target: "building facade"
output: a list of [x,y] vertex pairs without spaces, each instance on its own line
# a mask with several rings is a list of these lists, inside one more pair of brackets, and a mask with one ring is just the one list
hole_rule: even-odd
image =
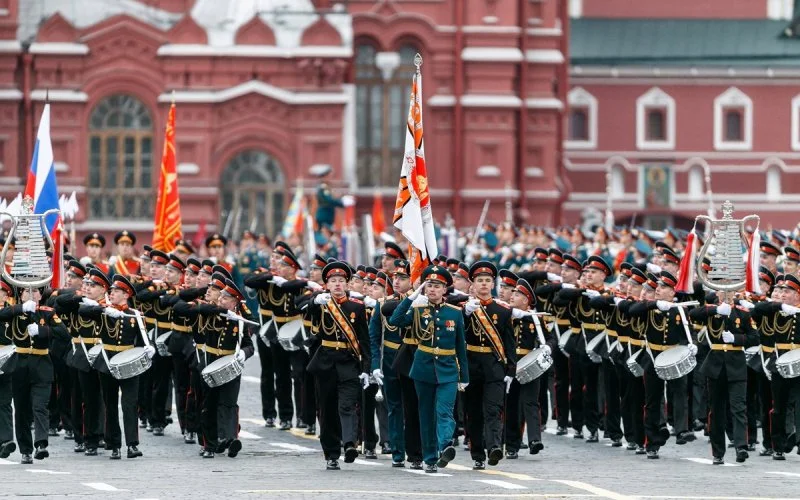
[[689,229],[696,215],[708,213],[710,198],[719,217],[723,200],[733,201],[739,218],[751,213],[760,214],[762,227],[794,229],[800,204],[800,114],[800,40],[797,27],[798,9],[792,0],[754,0],[746,2],[677,0],[673,1],[571,0],[570,78],[569,109],[564,163],[571,194],[563,207],[568,220],[575,220],[588,206],[602,212],[611,206],[617,225],[634,223],[660,229],[670,224]]
[[120,220],[148,240],[169,103],[177,105],[176,144],[184,230],[190,234],[203,222],[210,231],[228,226],[231,235],[249,228],[276,234],[295,186],[301,184],[311,193],[315,186],[314,173],[326,165],[332,166],[332,184],[338,193],[355,193],[360,211],[369,211],[375,192],[382,192],[387,214],[392,210],[403,153],[406,115],[415,53],[422,55],[425,143],[434,213],[440,221],[449,213],[463,226],[475,224],[486,200],[491,200],[490,218],[502,219],[509,198],[524,222],[542,224],[558,223],[563,196],[561,149],[567,91],[567,17],[565,0],[470,0],[468,9],[462,0],[236,0],[139,0],[120,3],[97,0],[0,0],[0,196],[11,199],[21,190],[30,161],[38,120],[46,100],[52,103],[51,132],[59,186],[64,193],[77,192],[80,209],[76,219],[78,232],[98,231],[110,234],[120,228]]

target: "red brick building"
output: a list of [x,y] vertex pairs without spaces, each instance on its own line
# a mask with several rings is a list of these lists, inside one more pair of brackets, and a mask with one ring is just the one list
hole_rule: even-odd
[[800,31],[797,27],[798,9],[792,0],[752,0],[747,2],[675,0],[571,0],[569,116],[565,146],[565,168],[571,191],[563,210],[572,221],[588,206],[604,211],[610,198],[617,224],[625,224],[635,218],[637,223],[660,229],[669,223],[685,227],[708,208],[706,173],[709,173],[716,211],[726,198],[734,202],[739,217],[756,212],[762,217],[762,227],[794,228],[800,206],[800,75]]
[[236,0],[132,0],[122,3],[99,0],[0,0],[0,196],[11,198],[21,189],[29,163],[37,124],[46,96],[52,104],[52,137],[60,190],[77,192],[81,210],[77,218],[79,231],[114,232],[124,219],[126,227],[146,235],[152,227],[152,209],[169,102],[177,102],[177,157],[185,232],[192,233],[202,221],[216,228],[232,213],[240,214],[234,226],[243,231],[255,218],[257,230],[277,232],[293,188],[299,181],[312,190],[312,173],[322,165],[331,165],[338,190],[355,193],[364,212],[370,208],[374,191],[383,192],[388,214],[394,198],[403,151],[404,125],[415,52],[423,56],[425,138],[434,213],[441,221],[448,212],[467,227],[475,222],[486,199],[492,199],[492,218],[503,219],[504,203],[509,197],[529,223],[553,224],[559,220],[560,197],[567,195],[559,178],[567,79],[566,0],[470,0],[468,10],[463,0]]

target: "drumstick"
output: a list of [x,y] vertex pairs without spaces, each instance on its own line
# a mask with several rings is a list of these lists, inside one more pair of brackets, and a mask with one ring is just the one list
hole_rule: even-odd
[[541,346],[546,345],[544,336],[542,330],[541,324],[538,316],[544,314],[537,312],[533,312],[532,316],[535,327],[537,332],[537,336]]
[[244,318],[234,314],[220,313],[219,316],[228,319],[245,323],[252,325],[258,325],[258,323],[253,321],[248,320]]

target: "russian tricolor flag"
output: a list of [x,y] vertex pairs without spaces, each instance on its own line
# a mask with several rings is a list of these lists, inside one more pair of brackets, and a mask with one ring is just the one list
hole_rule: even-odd
[[[32,197],[34,204],[34,213],[41,214],[51,209],[59,209],[58,191],[52,146],[50,135],[50,104],[46,103],[41,117],[31,164],[23,197]],[[53,255],[52,259],[53,277],[51,284],[52,288],[60,288],[63,284],[63,244],[62,237],[63,227],[61,215],[50,214],[45,221],[46,227],[53,241]]]

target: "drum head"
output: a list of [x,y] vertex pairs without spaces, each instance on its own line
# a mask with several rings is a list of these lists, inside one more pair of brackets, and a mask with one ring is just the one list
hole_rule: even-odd
[[109,361],[109,365],[117,365],[124,364],[139,358],[144,354],[144,347],[136,347],[131,349],[121,352],[112,357]]
[[235,359],[235,355],[229,355],[216,360],[205,367],[202,372],[203,374],[212,373],[230,364]]
[[688,347],[681,345],[669,349],[660,353],[655,360],[655,367],[661,367],[670,366],[675,364],[685,358],[689,353]]
[[777,364],[780,365],[789,365],[794,364],[800,362],[800,349],[796,349],[784,353],[778,357]]
[[89,349],[88,350],[88,355],[91,357],[99,356],[103,347],[99,344],[95,344]]
[[278,337],[282,339],[286,339],[290,340],[295,338],[296,335],[301,334],[303,327],[303,323],[301,319],[297,319],[289,322],[280,327],[278,333]]

